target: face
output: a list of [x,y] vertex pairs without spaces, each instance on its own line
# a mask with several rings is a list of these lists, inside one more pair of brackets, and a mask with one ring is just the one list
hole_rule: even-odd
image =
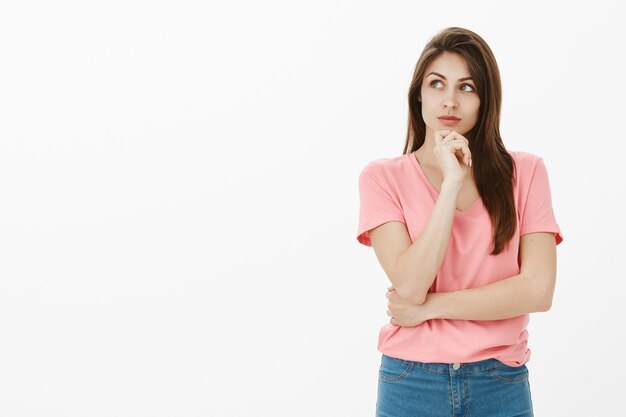
[[[427,140],[434,140],[434,131],[446,129],[453,130],[463,135],[474,127],[477,122],[480,104],[480,99],[476,90],[476,85],[470,77],[469,66],[462,56],[456,53],[444,52],[430,63],[425,72],[425,76],[421,85],[420,94],[422,105],[422,116],[426,125]],[[460,120],[449,122],[438,118],[447,115],[457,116]]]

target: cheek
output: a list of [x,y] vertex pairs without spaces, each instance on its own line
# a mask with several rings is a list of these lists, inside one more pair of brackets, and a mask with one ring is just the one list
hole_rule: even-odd
[[426,94],[422,96],[422,109],[427,112],[438,111],[439,107],[438,103],[440,102],[437,99],[432,97],[427,94]]
[[480,100],[476,99],[477,100],[472,100],[467,103],[466,102],[466,107],[469,111],[470,114],[474,115],[474,117],[477,117],[480,110]]

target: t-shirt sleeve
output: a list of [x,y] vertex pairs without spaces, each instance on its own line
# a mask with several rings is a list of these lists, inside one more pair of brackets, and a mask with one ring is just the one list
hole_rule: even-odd
[[549,181],[547,170],[544,163],[543,158],[539,158],[533,171],[525,206],[521,221],[520,236],[526,234],[536,232],[551,232],[555,233],[556,246],[563,241],[563,237],[556,221],[553,211]]
[[379,174],[374,163],[369,162],[361,172],[358,179],[360,207],[357,234],[357,241],[367,246],[372,246],[369,235],[370,230],[389,221],[400,221],[406,224],[402,210],[387,183]]

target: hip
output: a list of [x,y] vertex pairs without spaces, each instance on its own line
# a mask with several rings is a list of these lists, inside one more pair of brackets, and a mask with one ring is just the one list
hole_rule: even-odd
[[376,406],[376,417],[414,415],[443,416],[463,415],[516,416],[532,417],[533,412],[528,369],[525,364],[518,366],[510,366],[492,358],[475,362],[461,363],[431,363],[405,360],[382,354],[378,382],[378,396]]

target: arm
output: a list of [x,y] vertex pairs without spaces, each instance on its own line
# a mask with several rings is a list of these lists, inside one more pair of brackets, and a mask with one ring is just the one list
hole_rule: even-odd
[[510,318],[533,312],[550,310],[555,285],[556,271],[556,260],[555,239],[552,233],[537,232],[523,235],[521,239],[520,254],[522,261],[520,274],[496,282],[482,287],[443,293],[428,293],[424,304],[414,304],[401,297],[391,286],[386,296],[389,298],[388,313],[392,318],[390,323],[402,326],[417,326],[427,320],[434,319],[483,320],[498,320]]
[[499,281],[482,287],[446,293],[429,293],[424,305],[427,309],[429,318],[477,320],[497,320],[510,318],[533,312],[548,311],[551,307],[556,278],[556,247],[554,233],[539,232],[526,234],[521,237],[520,249],[521,265],[520,274]]
[[382,225],[370,231],[371,242],[379,261],[397,292],[401,297],[415,304],[422,304],[439,270],[447,249],[452,225],[456,208],[456,202],[462,186],[459,182],[443,182],[439,196],[424,228],[412,244],[403,223],[397,222],[390,222]]

